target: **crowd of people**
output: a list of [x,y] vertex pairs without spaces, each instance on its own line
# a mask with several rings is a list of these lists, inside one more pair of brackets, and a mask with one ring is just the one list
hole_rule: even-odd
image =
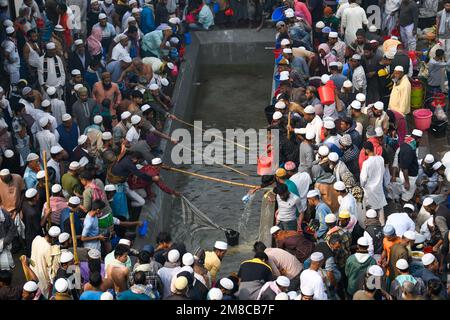
[[[448,299],[446,278],[449,243],[450,212],[447,201],[450,155],[427,154],[418,160],[419,148],[424,132],[410,125],[412,80],[420,76],[429,98],[445,92],[450,60],[450,1],[427,0],[419,5],[410,0],[384,1],[382,26],[370,25],[365,12],[371,1],[285,1],[258,1],[204,2],[112,0],[86,2],[25,0],[16,19],[11,19],[7,0],[0,0],[1,45],[0,130],[0,300],[159,300],[393,300]],[[254,243],[254,256],[242,262],[236,273],[219,277],[222,261],[226,263],[228,244],[218,239],[210,252],[200,248],[191,253],[165,231],[159,233],[155,245],[133,248],[143,206],[155,198],[154,185],[172,196],[181,196],[161,179],[161,138],[177,145],[178,141],[163,133],[165,119],[177,120],[170,97],[191,31],[208,30],[232,17],[235,22],[267,19],[278,6],[284,5],[282,21],[276,22],[276,64],[274,102],[264,110],[268,121],[268,132],[278,129],[280,142],[278,169],[263,176],[261,186],[250,191],[264,190],[276,207],[271,246],[260,241]],[[447,106],[423,102],[423,106],[443,113]],[[24,271],[25,283],[14,284],[18,269]],[[423,45],[423,62],[418,60],[417,45]],[[78,22],[71,9],[74,5],[80,7]],[[24,253],[17,265],[12,254]]]

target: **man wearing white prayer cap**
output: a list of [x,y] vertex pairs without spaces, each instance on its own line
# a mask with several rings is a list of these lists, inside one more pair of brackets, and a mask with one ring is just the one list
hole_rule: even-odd
[[[421,279],[427,287],[431,280],[441,282],[441,277],[439,274],[439,262],[436,258],[434,254],[430,253],[427,253],[422,256],[421,260],[424,267],[423,269],[419,269],[415,274],[415,276]],[[441,290],[440,290],[439,294],[442,298],[446,298],[446,293],[445,286],[441,286]]]
[[214,245],[213,251],[205,251],[205,259],[204,266],[209,272],[211,276],[211,281],[214,282],[216,281],[217,274],[220,270],[222,261],[228,249],[228,244],[223,241],[216,241]]
[[402,212],[392,213],[389,215],[387,221],[386,219],[386,224],[392,225],[395,229],[396,235],[401,237],[407,231],[415,231],[415,223],[413,219],[415,210],[414,206],[410,203],[406,203],[403,207]]
[[60,278],[55,281],[54,285],[55,289],[56,292],[54,296],[54,300],[73,300],[73,298],[69,290],[69,285],[68,281],[64,278]]
[[222,291],[224,299],[222,300],[233,300],[233,292],[235,285],[233,281],[231,279],[227,278],[221,278],[219,282],[219,286],[218,286]]
[[65,68],[63,62],[60,57],[56,53],[56,46],[54,42],[48,42],[46,45],[46,51],[44,55],[40,57],[38,70],[38,76],[39,84],[44,88],[55,87],[58,97],[61,97],[63,92],[63,87],[65,86],[66,82]]
[[277,294],[281,293],[287,293],[290,285],[290,279],[285,276],[278,276],[275,281],[270,281],[265,283],[262,287],[259,293],[257,300],[275,300]]
[[405,116],[410,113],[411,95],[411,84],[407,74],[405,76],[405,70],[401,65],[397,65],[394,69],[392,76],[393,85],[389,100],[389,109],[400,113]]
[[21,300],[32,300],[39,299],[39,290],[38,292],[39,287],[37,283],[34,281],[27,281],[23,286],[21,298],[23,299]]
[[[313,286],[309,285],[303,285],[303,283],[300,287],[300,293],[297,298],[296,300],[310,300],[314,300],[314,290]],[[299,298],[300,296],[300,299]]]
[[438,205],[431,197],[428,197],[423,200],[423,207],[434,219],[434,224],[441,234],[441,236],[444,240],[447,235],[448,226],[450,225],[450,211],[445,205],[441,204]]
[[377,290],[382,289],[381,284],[383,280],[384,273],[383,269],[377,265],[371,265],[367,270],[364,281],[363,289],[356,291],[353,296],[353,300],[375,300],[374,296],[377,292]]
[[314,300],[328,300],[327,292],[326,287],[322,278],[318,271],[322,266],[324,261],[324,257],[323,253],[319,252],[313,252],[310,257],[311,263],[309,269],[304,270],[300,276],[301,289],[303,287],[309,287],[313,288],[313,292]]
[[305,107],[304,112],[304,119],[307,123],[306,128],[308,130],[312,130],[315,134],[315,142],[316,144],[320,144],[321,140],[321,136],[322,132],[323,122],[320,116],[315,114],[315,108],[311,105],[309,105]]
[[365,94],[366,93],[367,83],[366,74],[364,69],[362,65],[361,64],[361,56],[358,54],[354,54],[351,58],[349,63],[352,70],[352,78],[351,80],[354,88],[356,92]]

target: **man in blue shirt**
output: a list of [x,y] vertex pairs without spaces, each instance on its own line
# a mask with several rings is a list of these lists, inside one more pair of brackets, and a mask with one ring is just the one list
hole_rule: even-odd
[[320,192],[317,190],[312,190],[308,192],[307,197],[308,203],[308,207],[315,209],[315,219],[319,221],[320,225],[319,229],[317,231],[317,237],[319,238],[323,237],[326,233],[328,229],[325,218],[327,215],[332,213],[330,208],[326,204],[320,200]]
[[92,290],[88,290],[83,292],[80,297],[80,300],[101,300],[101,296],[104,292],[101,291],[102,277],[100,273],[96,271],[96,272],[91,273],[89,277],[89,285],[91,286]]
[[103,208],[105,207],[105,203],[100,200],[93,201],[91,211],[89,211],[85,218],[83,225],[83,229],[81,239],[85,248],[101,250],[101,241],[105,241],[106,238],[100,233],[98,222],[98,217],[101,213]]

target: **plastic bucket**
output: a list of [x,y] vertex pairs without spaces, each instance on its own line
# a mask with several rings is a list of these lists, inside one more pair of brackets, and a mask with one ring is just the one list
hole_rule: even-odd
[[139,236],[141,237],[145,237],[147,234],[148,225],[148,221],[146,220],[144,220],[143,224],[140,228],[139,226]]
[[225,235],[227,240],[228,245],[233,246],[237,246],[239,243],[239,232],[231,229],[229,229],[225,231]]
[[213,11],[216,15],[219,11],[220,9],[220,6],[218,2],[215,2],[213,6]]
[[186,32],[184,35],[185,44],[188,45],[192,42],[191,36],[189,32]]
[[271,19],[275,22],[281,21],[285,19],[284,11],[285,7],[283,6],[275,9],[272,14]]
[[422,81],[415,79],[417,80],[413,80],[411,88],[411,107],[414,109],[418,109],[422,107],[424,100],[424,88],[421,82]]
[[415,122],[415,127],[420,130],[424,131],[429,129],[431,124],[432,116],[432,111],[428,109],[418,109],[413,112],[413,114]]
[[322,86],[318,88],[318,93],[322,104],[325,105],[329,105],[333,103],[334,103],[334,86],[332,85],[328,85],[328,82],[327,85]]

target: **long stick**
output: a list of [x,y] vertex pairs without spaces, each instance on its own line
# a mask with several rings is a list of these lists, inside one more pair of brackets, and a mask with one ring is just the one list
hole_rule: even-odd
[[[47,165],[47,157],[46,150],[43,150],[43,162],[45,174],[45,184],[46,200],[46,204],[49,211],[50,209],[50,196],[49,181]],[[49,229],[51,225],[51,213],[48,217],[47,222],[47,229]]]
[[287,126],[288,126],[287,134],[287,138],[290,139],[290,132],[291,134],[290,129],[291,117],[291,113],[289,110],[288,117],[288,122]]
[[171,167],[165,166],[162,168],[170,171],[182,173],[194,176],[200,178],[213,181],[229,184],[235,186],[237,186],[249,188],[254,188],[258,187],[257,185],[253,185],[249,184],[241,183],[230,181],[208,176],[195,173]]
[[77,242],[75,226],[74,219],[74,213],[72,210],[70,213],[70,223],[72,238],[73,246],[74,262],[77,266],[79,262],[77,252]]
[[[221,136],[214,134],[211,135],[222,140],[228,142],[232,143],[239,147],[244,149],[250,151],[250,148],[247,147],[236,142],[235,141],[224,138]],[[187,122],[184,121],[178,118],[174,119],[184,124],[189,126],[200,130],[203,132],[205,131],[204,129]]]
[[215,162],[215,160],[206,156],[205,156],[199,152],[194,149],[191,149],[191,148],[181,144],[179,144],[180,146],[189,150],[190,151],[201,155],[202,157],[214,162],[214,163],[223,167],[231,170],[237,173],[248,177],[249,175],[230,166],[223,164]]

